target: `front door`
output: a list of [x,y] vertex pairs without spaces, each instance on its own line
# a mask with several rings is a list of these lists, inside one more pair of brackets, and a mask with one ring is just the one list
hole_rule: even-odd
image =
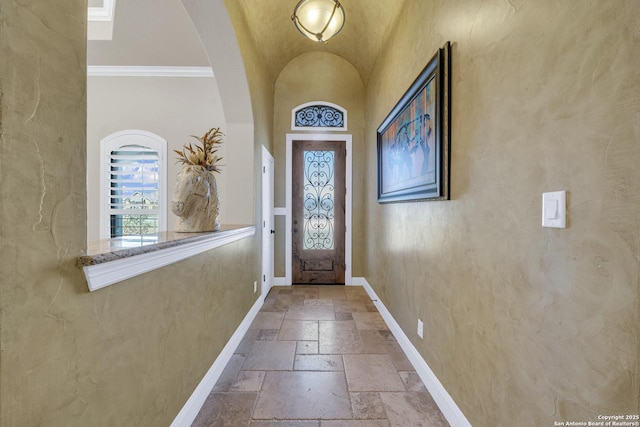
[[346,150],[344,141],[293,141],[292,158],[292,283],[297,284],[345,284],[345,200]]

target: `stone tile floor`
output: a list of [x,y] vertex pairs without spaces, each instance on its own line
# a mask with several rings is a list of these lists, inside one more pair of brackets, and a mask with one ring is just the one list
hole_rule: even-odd
[[363,288],[354,286],[295,286],[273,288],[244,338],[238,347],[193,424],[194,427],[407,427],[449,426],[443,416]]

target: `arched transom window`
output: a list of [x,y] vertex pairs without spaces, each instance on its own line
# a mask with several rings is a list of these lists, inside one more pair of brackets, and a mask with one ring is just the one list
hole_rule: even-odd
[[300,105],[292,110],[292,130],[327,131],[347,131],[347,111],[338,105],[326,102],[318,101]]

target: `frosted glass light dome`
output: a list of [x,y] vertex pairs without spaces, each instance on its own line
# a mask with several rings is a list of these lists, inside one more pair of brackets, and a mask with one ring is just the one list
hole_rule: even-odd
[[296,27],[300,33],[314,41],[325,43],[342,29],[345,19],[344,9],[338,0],[301,0],[295,7],[292,19]]

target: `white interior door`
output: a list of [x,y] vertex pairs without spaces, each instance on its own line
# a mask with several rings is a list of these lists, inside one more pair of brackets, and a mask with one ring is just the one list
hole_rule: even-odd
[[261,294],[264,299],[273,285],[274,265],[274,174],[273,172],[274,158],[264,146],[262,148],[262,250],[262,277]]

